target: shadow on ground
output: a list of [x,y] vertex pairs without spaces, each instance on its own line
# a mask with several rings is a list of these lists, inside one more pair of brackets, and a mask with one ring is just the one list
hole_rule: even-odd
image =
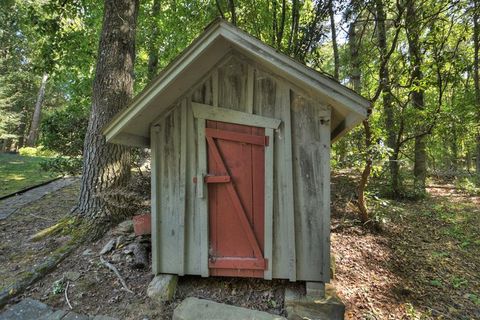
[[426,199],[414,202],[378,199],[371,202],[372,211],[377,214],[382,222],[382,231],[373,232],[364,228],[356,218],[354,205],[356,176],[346,173],[333,176],[332,197],[333,204],[332,213],[333,230],[332,235],[332,253],[336,260],[336,278],[334,282],[347,307],[346,319],[480,319],[480,253],[480,199],[463,194],[452,187],[428,188],[429,195]]

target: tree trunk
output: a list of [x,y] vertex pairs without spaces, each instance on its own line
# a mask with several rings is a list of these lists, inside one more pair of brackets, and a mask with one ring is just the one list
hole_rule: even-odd
[[46,85],[48,78],[48,74],[44,72],[38,93],[34,111],[29,133],[26,144],[29,147],[34,147],[37,143],[39,127],[40,123],[41,115],[41,111],[45,94]]
[[114,212],[102,195],[102,193],[125,185],[130,177],[130,151],[128,147],[107,143],[101,131],[117,113],[126,107],[133,94],[133,73],[135,53],[135,34],[139,3],[139,0],[105,0],[103,23],[100,39],[96,71],[93,85],[92,108],[84,144],[84,162],[82,172],[82,182],[78,207],[79,213],[92,220],[93,224],[99,227],[107,222],[114,222],[123,218],[129,212],[122,212],[118,209]]
[[228,0],[228,6],[230,11],[231,19],[231,23],[234,25],[238,24],[237,23],[236,9],[235,5],[234,0]]
[[[372,159],[370,153],[370,149],[372,142],[372,136],[368,117],[363,122],[365,137],[365,164],[357,190],[358,198],[357,204],[360,214],[359,216],[362,223],[365,223],[369,221],[369,215],[368,208],[365,197],[365,192],[372,166]],[[357,39],[355,21],[350,24],[348,35],[349,37],[348,41],[350,50],[351,70],[351,82],[354,91],[361,94],[361,71],[360,69],[359,44]]]
[[[480,34],[480,4],[478,0],[474,1],[474,14],[473,18],[474,26],[474,75],[475,97],[475,102],[477,113],[477,123],[480,123],[480,81],[479,68]],[[480,185],[480,126],[477,126],[476,141],[476,177],[477,185]]]
[[161,6],[160,4],[160,0],[154,0],[152,7],[151,16],[153,19],[153,23],[151,33],[151,38],[148,49],[149,55],[147,70],[147,75],[149,80],[152,80],[156,76],[158,67],[158,58],[159,60],[158,51],[157,40],[159,32],[157,21],[155,18],[159,15]]
[[383,0],[376,0],[376,18],[378,43],[381,57],[381,66],[379,72],[380,84],[382,92],[382,101],[385,119],[385,128],[387,132],[387,145],[393,152],[389,157],[389,168],[391,181],[392,195],[395,198],[400,195],[399,174],[398,151],[394,151],[398,149],[396,136],[393,101],[391,90],[391,86],[389,74],[389,67],[387,61],[386,62],[388,52],[387,43],[387,35],[385,23],[386,17]]
[[332,44],[333,49],[334,65],[334,77],[338,82],[339,78],[339,54],[338,47],[336,30],[335,21],[335,16],[334,9],[333,0],[330,0],[328,4],[328,9],[329,13],[331,30]]
[[[424,90],[422,85],[423,75],[421,68],[422,64],[422,55],[419,38],[420,32],[417,10],[414,0],[407,0],[406,23],[407,37],[409,48],[410,61],[412,70],[411,72],[412,83],[415,88],[411,92],[412,102],[413,106],[421,112],[425,109],[424,98]],[[427,135],[422,133],[425,129],[422,121],[417,125],[417,129],[415,141],[414,154],[414,182],[415,190],[424,194],[425,190],[427,170],[426,161],[426,139]]]

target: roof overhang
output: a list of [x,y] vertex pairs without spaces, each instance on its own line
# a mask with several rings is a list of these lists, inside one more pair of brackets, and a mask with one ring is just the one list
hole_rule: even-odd
[[371,103],[353,91],[330,78],[288,57],[236,27],[223,20],[220,20],[212,24],[173,61],[138,95],[133,99],[129,106],[109,123],[103,132],[108,142],[137,146],[149,146],[150,126],[154,120],[164,113],[175,101],[199,81],[231,50],[235,50],[258,63],[270,71],[290,81],[314,97],[319,97],[324,105],[329,105],[332,109],[332,143],[338,139],[365,118]]

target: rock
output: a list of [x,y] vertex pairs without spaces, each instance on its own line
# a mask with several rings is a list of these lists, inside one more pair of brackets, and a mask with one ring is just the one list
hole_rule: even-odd
[[107,243],[102,249],[100,252],[100,256],[101,255],[105,254],[109,252],[113,249],[116,242],[115,239],[111,239],[111,240],[107,242]]
[[119,224],[114,228],[112,233],[116,235],[123,235],[132,233],[134,229],[133,228],[133,221],[129,219],[130,220],[125,220],[125,221]]
[[120,248],[125,242],[125,237],[122,235],[121,235],[116,238],[115,248]]
[[93,320],[118,320],[115,318],[107,316],[99,315],[98,315],[94,317],[93,316]]
[[284,302],[288,317],[289,320],[311,319],[312,320],[343,320],[344,318],[345,307],[341,300],[337,296],[334,287],[327,284],[324,298],[320,298],[318,297],[305,295],[297,290],[293,290],[290,288],[285,288],[285,297]]
[[53,313],[53,310],[48,306],[36,300],[27,298],[10,307],[4,312],[0,316],[0,320],[37,320],[42,318],[46,319],[50,315]]
[[153,300],[159,302],[170,301],[173,297],[175,293],[177,285],[178,277],[175,275],[161,274],[154,277],[154,278],[150,283],[147,289],[147,295]]
[[79,279],[81,275],[79,272],[73,271],[68,271],[64,273],[64,278],[71,281],[75,281]]
[[83,251],[82,255],[85,256],[89,256],[94,254],[92,250],[91,249],[87,249]]
[[227,320],[231,319],[254,320],[280,320],[285,318],[281,316],[275,315],[260,311],[213,302],[213,301],[195,298],[186,298],[174,311],[172,320]]
[[138,242],[135,244],[133,252],[135,257],[133,265],[134,268],[141,269],[146,268],[148,265],[148,257],[147,250],[144,245]]
[[58,310],[45,317],[41,318],[38,319],[41,320],[60,320],[64,319],[64,318],[67,313],[66,311],[62,310]]
[[69,312],[66,316],[61,319],[64,320],[89,320],[90,318],[89,316],[78,314],[73,312]]
[[116,253],[112,255],[111,258],[112,262],[115,262],[116,263],[121,261],[122,256],[120,254]]

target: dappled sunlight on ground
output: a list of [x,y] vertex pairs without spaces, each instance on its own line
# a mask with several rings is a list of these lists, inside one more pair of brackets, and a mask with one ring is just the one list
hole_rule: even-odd
[[0,153],[0,197],[40,183],[45,182],[57,176],[57,175],[42,170],[40,166],[41,162],[45,161],[45,158],[41,157],[36,157],[22,156],[15,154],[10,154]]
[[417,201],[396,201],[384,199],[377,200],[381,205],[376,204],[372,206],[382,219],[382,231],[374,232],[364,229],[356,219],[354,206],[344,201],[355,201],[355,183],[349,175],[335,176],[332,197],[334,204],[332,215],[333,219],[332,252],[336,259],[337,276],[334,283],[347,306],[346,319],[480,319],[480,218],[480,198],[463,193],[451,186],[437,186],[428,189],[429,196],[425,199]]

